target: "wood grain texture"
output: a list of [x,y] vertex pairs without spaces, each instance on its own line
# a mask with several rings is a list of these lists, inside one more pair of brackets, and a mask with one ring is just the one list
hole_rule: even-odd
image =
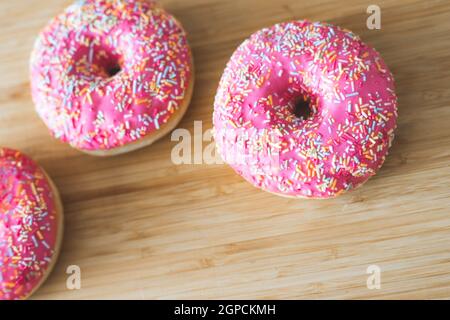
[[[136,299],[193,298],[348,298],[363,299],[386,298],[450,298],[450,203],[449,196],[450,168],[450,2],[413,0],[397,1],[376,1],[382,11],[382,29],[371,31],[366,28],[366,8],[375,1],[227,0],[167,0],[162,2],[186,27],[193,50],[196,68],[196,85],[191,106],[179,126],[193,131],[193,121],[202,120],[204,129],[211,128],[212,103],[219,79],[229,56],[245,38],[260,28],[282,21],[304,18],[329,22],[351,29],[380,51],[395,76],[399,101],[399,123],[396,139],[385,165],[375,177],[358,190],[330,200],[297,200],[281,198],[255,189],[226,166],[190,165],[177,166],[171,163],[170,154],[175,144],[168,136],[148,148],[115,158],[99,159],[82,154],[52,139],[34,111],[29,89],[28,62],[34,39],[47,20],[62,11],[70,0],[15,0],[0,2],[0,145],[19,149],[34,157],[50,174],[59,188],[65,205],[66,229],[62,252],[55,270],[43,287],[33,297],[37,299],[114,298]],[[82,271],[82,290],[67,291],[65,269],[70,265],[79,265]],[[381,290],[368,290],[366,268],[374,263],[382,269]]]

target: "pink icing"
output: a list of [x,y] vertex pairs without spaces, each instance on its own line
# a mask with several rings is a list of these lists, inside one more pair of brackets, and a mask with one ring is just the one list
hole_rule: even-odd
[[170,15],[152,1],[138,0],[86,0],[77,2],[67,8],[65,12],[53,19],[37,39],[31,59],[31,73],[32,95],[38,112],[54,136],[81,150],[107,150],[125,145],[155,132],[172,117],[182,103],[191,78],[191,56],[185,33],[180,24]]
[[33,291],[43,278],[55,254],[58,231],[58,221],[55,199],[50,185],[44,173],[34,161],[19,152],[8,149],[0,148],[0,300],[13,300],[25,298]]
[[[378,53],[349,31],[327,24],[299,21],[279,24],[255,33],[236,50],[224,71],[215,100],[213,120],[218,151],[224,160],[232,166],[236,172],[254,185],[267,191],[287,196],[323,198],[331,197],[362,184],[381,167],[393,139],[397,116],[397,102],[392,75]],[[310,100],[312,114],[306,121],[294,115],[295,102],[302,98]]]

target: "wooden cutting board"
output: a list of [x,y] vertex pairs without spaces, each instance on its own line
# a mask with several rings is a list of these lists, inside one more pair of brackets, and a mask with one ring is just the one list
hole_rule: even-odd
[[[297,200],[281,198],[255,189],[225,165],[174,165],[171,161],[171,150],[177,143],[166,137],[151,147],[119,157],[100,159],[82,154],[50,137],[46,128],[34,112],[29,89],[28,67],[29,55],[36,35],[51,17],[61,12],[70,1],[52,0],[0,1],[0,145],[20,149],[37,159],[54,179],[61,192],[65,208],[65,237],[59,261],[53,273],[34,298],[88,299],[95,298],[157,299],[172,298],[358,298],[450,298],[450,204],[449,193],[450,171],[450,1],[376,1],[381,9],[381,30],[368,30],[366,9],[374,1],[226,0],[168,0],[162,2],[183,24],[188,32],[195,59],[197,83],[189,111],[178,127],[193,131],[194,121],[203,121],[203,131],[211,128],[212,105],[219,78],[232,52],[247,36],[259,29],[283,21],[304,18],[329,22],[351,29],[380,51],[395,75],[399,100],[399,123],[396,139],[386,163],[379,173],[360,189],[331,200]],[[66,289],[67,269],[71,264],[81,267],[81,290]],[[366,284],[368,266],[377,266],[381,272],[381,288],[369,290]]]

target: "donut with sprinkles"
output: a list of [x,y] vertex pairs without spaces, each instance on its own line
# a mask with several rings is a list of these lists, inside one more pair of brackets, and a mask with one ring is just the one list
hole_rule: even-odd
[[[363,42],[352,32],[326,23],[301,21],[280,24],[260,30],[243,42],[233,54],[225,69],[215,98],[213,119],[215,140],[219,154],[236,172],[256,187],[278,195],[299,198],[330,198],[361,185],[377,172],[382,165],[393,141],[397,118],[397,98],[395,93],[393,76],[378,52]],[[309,105],[310,115],[306,117],[298,116],[298,105],[303,101]]]
[[69,6],[63,13],[52,19],[37,38],[31,57],[30,65],[32,96],[38,113],[49,129],[53,136],[81,151],[98,156],[106,156],[124,153],[149,145],[162,137],[175,127],[184,115],[191,99],[193,87],[193,62],[185,31],[178,21],[152,0],[80,0]]
[[63,230],[63,211],[58,192],[48,175],[32,159],[17,151],[0,147],[0,300],[18,300],[27,298],[39,288],[53,268],[60,248]]

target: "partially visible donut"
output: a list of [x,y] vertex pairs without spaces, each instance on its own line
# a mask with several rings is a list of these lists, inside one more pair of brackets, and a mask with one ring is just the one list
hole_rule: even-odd
[[51,21],[38,37],[31,58],[31,75],[32,95],[38,113],[55,137],[82,151],[99,156],[120,154],[151,144],[175,127],[185,113],[191,98],[193,87],[193,63],[185,32],[177,20],[152,1],[142,0],[85,0],[76,2]]
[[[395,94],[393,77],[380,55],[351,32],[328,24],[297,21],[278,25],[258,31],[240,45],[231,58],[221,79],[215,101],[213,119],[216,143],[221,157],[233,167],[235,171],[255,186],[279,195],[291,197],[322,198],[333,197],[364,183],[382,166],[394,136],[397,116],[397,99]],[[303,119],[295,115],[295,105],[300,99],[309,101],[312,114],[309,118]]]
[[32,160],[20,152],[0,147],[0,300],[12,300],[25,299],[35,292],[45,280],[55,264],[60,247],[63,231],[63,211],[58,192],[53,183],[44,171]]

